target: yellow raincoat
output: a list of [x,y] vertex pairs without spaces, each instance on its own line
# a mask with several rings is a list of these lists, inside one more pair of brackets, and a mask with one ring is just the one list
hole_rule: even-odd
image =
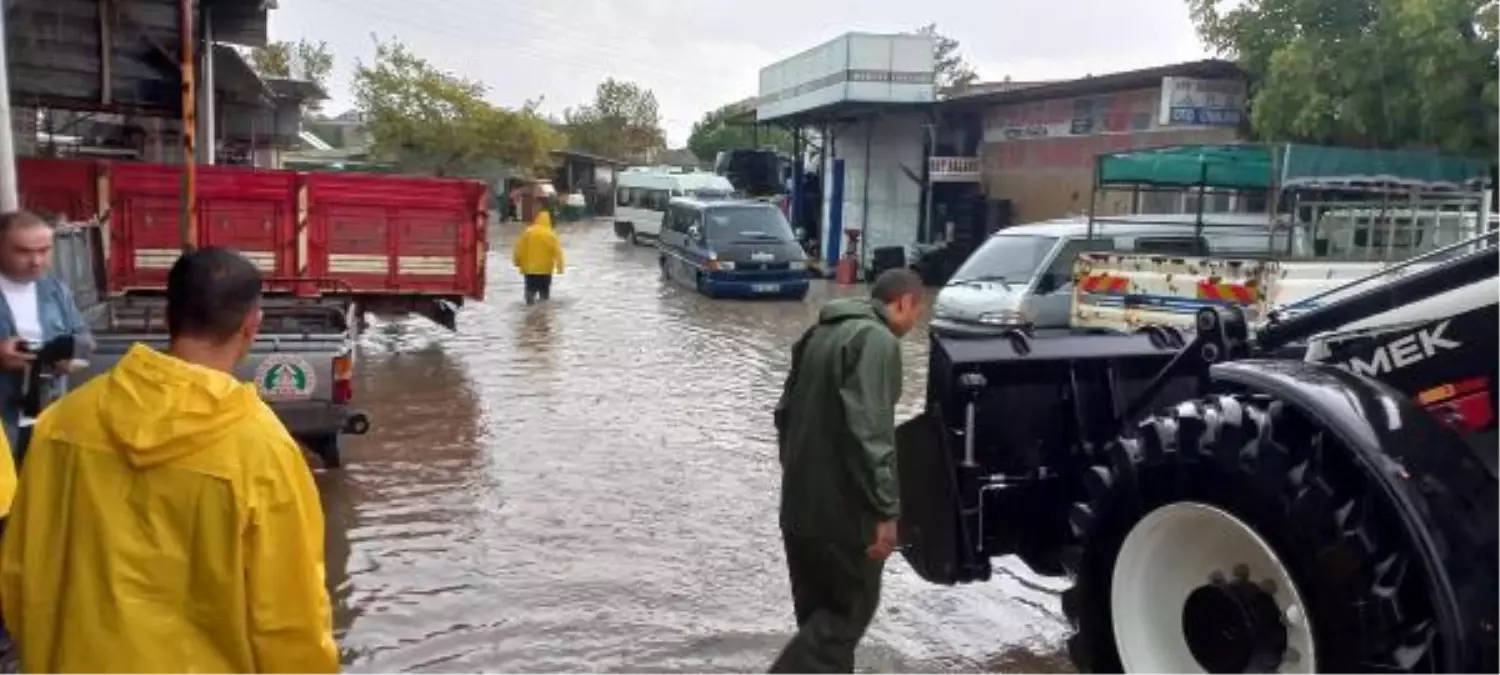
[[336,672],[339,667],[324,576],[323,519],[315,483],[298,447],[251,385],[136,344],[108,374],[93,379],[48,408],[38,420],[0,552],[0,607],[26,672]]
[[17,474],[14,459],[7,435],[0,428],[0,518],[8,517],[15,494],[17,485]]
[[531,225],[526,228],[514,243],[513,262],[523,275],[550,275],[563,273],[564,265],[564,257],[559,238],[552,226],[550,215],[547,211],[541,209]]

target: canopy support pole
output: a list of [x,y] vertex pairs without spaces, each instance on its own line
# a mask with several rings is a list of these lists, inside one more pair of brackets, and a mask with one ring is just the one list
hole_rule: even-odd
[[1203,238],[1204,216],[1206,204],[1206,188],[1208,164],[1200,154],[1200,173],[1198,189],[1198,199],[1195,222],[1195,247],[1199,249],[1199,255],[1206,255],[1206,243]]
[[[18,183],[13,134],[14,119],[10,104],[6,50],[0,47],[0,211],[11,212],[19,210]],[[0,5],[0,40],[6,35],[5,12]]]

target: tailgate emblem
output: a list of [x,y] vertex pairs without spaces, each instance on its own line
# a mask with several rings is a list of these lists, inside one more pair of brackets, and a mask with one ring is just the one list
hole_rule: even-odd
[[257,369],[255,377],[256,388],[261,397],[267,400],[305,399],[310,397],[316,385],[316,379],[313,369],[305,359],[287,355],[273,354],[265,358]]

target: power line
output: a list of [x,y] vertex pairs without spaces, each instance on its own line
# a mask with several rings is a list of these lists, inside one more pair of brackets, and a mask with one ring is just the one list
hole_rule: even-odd
[[[551,65],[560,65],[574,72],[586,73],[597,78],[607,67],[604,61],[619,54],[606,54],[597,51],[597,45],[573,41],[572,46],[587,46],[586,52],[592,49],[602,57],[597,61],[583,59],[565,47],[555,50],[542,45],[546,43],[508,44],[498,49],[508,56],[519,55],[545,60]],[[327,0],[361,12],[374,14],[419,32],[472,41],[474,36],[458,31],[452,25],[421,19],[399,13],[385,0]],[[665,70],[637,61],[633,65],[635,70],[644,71],[658,79],[689,87],[702,84],[677,72]],[[548,31],[549,39],[565,41],[576,40],[570,36],[556,33],[557,27],[549,27]],[[533,25],[522,21],[515,21],[522,24]]]

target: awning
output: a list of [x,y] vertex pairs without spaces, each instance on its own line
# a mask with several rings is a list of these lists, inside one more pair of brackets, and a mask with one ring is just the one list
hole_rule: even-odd
[[1267,190],[1274,188],[1337,188],[1374,185],[1420,189],[1470,189],[1483,186],[1488,178],[1489,165],[1485,160],[1443,156],[1432,152],[1378,150],[1287,144],[1270,146],[1259,144],[1232,144],[1228,145],[1185,145],[1111,153],[1098,157],[1097,176],[1099,187],[1143,186]]

